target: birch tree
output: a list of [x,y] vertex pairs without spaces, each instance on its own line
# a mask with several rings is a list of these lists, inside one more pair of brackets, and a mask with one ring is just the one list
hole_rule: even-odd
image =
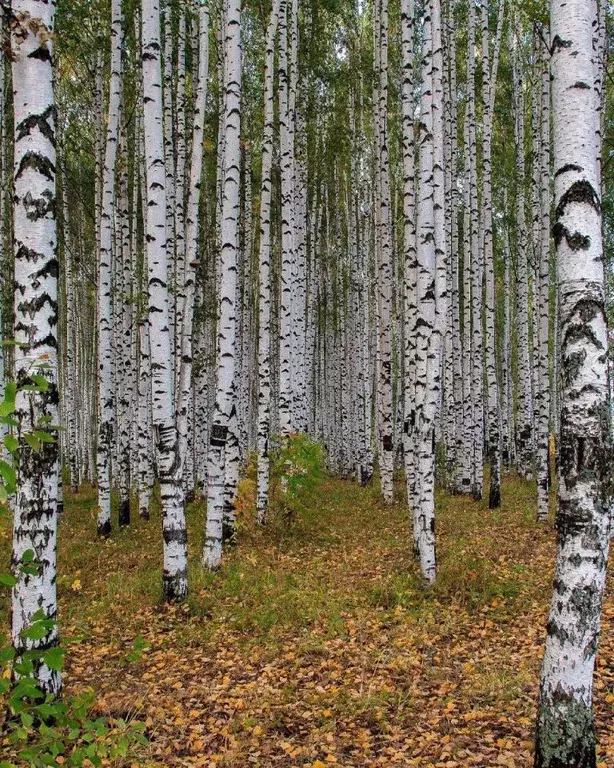
[[260,210],[259,277],[259,306],[258,371],[259,388],[258,393],[258,434],[257,438],[258,460],[257,512],[259,523],[265,522],[268,507],[270,466],[269,451],[270,428],[271,375],[270,356],[271,334],[271,208],[274,118],[274,65],[275,41],[280,5],[279,0],[273,0],[270,19],[267,27],[264,80],[264,132],[262,146],[262,160]]
[[388,0],[376,0],[376,14],[374,20],[374,28],[376,51],[376,89],[374,94],[376,157],[376,254],[377,274],[378,369],[377,404],[379,440],[378,451],[381,490],[385,503],[391,503],[393,499],[393,431],[391,326],[392,322],[392,261],[388,110]]
[[107,537],[111,531],[111,449],[113,438],[113,424],[115,407],[112,380],[113,351],[112,346],[112,300],[113,237],[115,210],[115,170],[119,136],[123,32],[122,7],[121,0],[112,0],[111,44],[111,74],[109,84],[109,101],[104,160],[102,171],[102,197],[100,218],[98,280],[98,348],[99,366],[98,383],[99,405],[97,458],[98,514],[98,533]]
[[501,428],[499,384],[497,372],[495,313],[495,269],[493,245],[492,176],[492,140],[496,86],[500,48],[502,38],[504,14],[504,0],[499,0],[498,20],[493,55],[491,64],[489,50],[488,5],[483,1],[482,8],[483,138],[482,148],[483,158],[482,191],[482,247],[484,255],[485,273],[486,374],[488,393],[487,405],[488,409],[488,443],[491,474],[490,479],[489,508],[496,508],[500,506],[501,464]]
[[180,466],[180,473],[184,490],[188,491],[185,474],[189,443],[189,435],[188,431],[190,410],[193,405],[192,396],[193,324],[196,270],[199,265],[198,250],[199,231],[198,220],[203,164],[203,143],[209,58],[208,38],[209,34],[209,12],[207,0],[198,0],[199,39],[199,50],[198,73],[196,81],[192,148],[186,216],[185,259],[183,275],[183,287],[181,292],[182,306],[177,316],[182,325],[180,340],[181,354],[178,359],[179,375],[177,418]]
[[153,421],[156,449],[156,462],[161,498],[164,553],[163,588],[165,599],[175,601],[184,600],[187,594],[187,536],[179,471],[179,450],[173,401],[173,363],[169,317],[168,283],[169,273],[166,233],[166,200],[161,66],[160,53],[160,13],[158,0],[143,0],[142,41],[143,105],[146,167],[146,246],[148,273],[148,288]]
[[226,57],[224,72],[224,113],[223,117],[225,144],[221,218],[221,243],[217,346],[217,370],[216,393],[208,456],[208,480],[207,515],[203,561],[206,568],[214,570],[220,566],[221,560],[225,506],[234,502],[238,465],[238,449],[233,456],[228,449],[234,442],[238,447],[235,396],[236,319],[238,226],[240,203],[240,161],[241,31],[241,0],[226,0],[224,38]]
[[556,573],[541,676],[535,758],[535,768],[588,767],[596,765],[592,698],[593,674],[598,641],[610,532],[610,507],[607,487],[611,450],[607,361],[607,349],[599,156],[595,135],[599,128],[597,72],[593,43],[598,17],[597,0],[551,0],[551,59],[554,136],[555,211],[553,231],[556,250],[561,324],[561,401]]
[[525,161],[524,150],[525,128],[525,108],[524,85],[517,41],[516,16],[512,21],[513,98],[514,108],[516,171],[516,275],[517,320],[518,396],[517,433],[516,437],[518,472],[526,479],[533,479],[534,442],[533,427],[534,414],[532,384],[532,370],[529,349],[529,285],[527,256],[528,242],[525,208]]
[[433,1],[428,4],[423,26],[422,85],[420,103],[419,157],[419,191],[416,214],[417,290],[416,345],[416,488],[413,509],[414,541],[420,560],[422,575],[427,583],[434,582],[436,569],[434,541],[434,407],[440,361],[433,337],[438,335],[436,312],[436,241],[433,178],[434,174],[433,109],[434,77],[433,72],[434,36]]
[[536,446],[537,452],[538,520],[544,520],[548,518],[550,477],[549,456],[550,388],[549,351],[550,297],[550,212],[551,206],[550,183],[550,71],[547,52],[540,39],[539,74],[539,154],[537,168],[539,179],[539,203],[538,207],[539,225],[538,247],[535,256],[537,271],[535,298],[538,310],[537,326],[536,330],[538,343],[536,408],[537,414]]
[[[53,85],[53,44],[55,3],[42,4],[33,0],[15,0],[12,4],[11,33],[14,127],[14,196],[13,200],[15,341],[14,368],[18,389],[15,401],[15,416],[18,423],[17,433],[21,443],[17,480],[18,490],[13,501],[13,536],[11,566],[16,580],[11,597],[11,636],[17,657],[34,647],[41,655],[35,662],[35,675],[38,686],[47,693],[58,694],[61,688],[61,674],[44,663],[42,655],[58,644],[58,631],[55,622],[39,640],[30,639],[24,635],[41,613],[45,620],[57,619],[56,558],[59,466],[57,441],[43,442],[38,448],[24,439],[46,423],[58,423],[57,333],[58,323],[56,199],[56,154],[55,143],[56,121]],[[27,553],[32,553],[37,574],[25,573],[21,567]],[[47,383],[27,392],[23,387],[35,384],[37,376],[42,376]]]

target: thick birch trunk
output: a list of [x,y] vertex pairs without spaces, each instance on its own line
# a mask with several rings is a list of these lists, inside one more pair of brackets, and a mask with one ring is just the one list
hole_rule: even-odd
[[[18,490],[13,501],[13,543],[11,565],[17,581],[11,593],[11,637],[18,657],[31,648],[42,654],[58,644],[58,631],[55,623],[40,640],[27,639],[23,634],[35,621],[34,617],[41,611],[45,619],[57,619],[56,555],[58,491],[58,442],[43,442],[38,452],[23,441],[23,436],[38,429],[42,419],[58,424],[57,349],[57,277],[55,109],[53,86],[53,32],[55,4],[42,4],[33,0],[13,0],[12,7],[11,37],[14,121],[14,188],[13,211],[15,270],[14,335],[17,344],[14,355],[15,377],[19,388],[32,383],[31,374],[38,373],[48,381],[45,391],[30,392],[19,390],[16,397],[17,432],[21,443],[18,472]],[[38,659],[34,662],[37,685],[45,692],[59,694],[61,687],[61,674]],[[22,573],[21,566],[25,552],[32,552],[38,568],[36,575]]]
[[557,524],[557,566],[542,669],[535,755],[535,768],[591,768],[596,765],[592,701],[593,672],[596,657],[610,533],[610,508],[607,488],[611,451],[607,365],[607,328],[606,324],[599,164],[595,136],[599,118],[593,38],[597,23],[597,4],[595,0],[551,0],[553,118],[554,116],[555,240],[560,301],[562,386],[561,393],[561,434]]

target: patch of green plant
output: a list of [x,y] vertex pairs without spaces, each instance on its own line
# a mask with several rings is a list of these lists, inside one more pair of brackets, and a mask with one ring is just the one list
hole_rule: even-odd
[[[92,691],[62,698],[39,688],[36,671],[43,665],[53,672],[62,671],[65,651],[57,645],[26,650],[17,654],[9,638],[0,637],[0,729],[13,758],[32,768],[59,765],[58,758],[62,758],[62,764],[73,766],[89,765],[100,766],[105,762],[127,758],[132,749],[147,742],[144,723],[93,716],[92,711],[95,700]],[[40,451],[44,443],[55,441],[54,425],[44,422],[30,433],[22,434],[19,439],[9,432],[3,438],[3,456],[0,460],[0,514],[8,514],[6,502],[18,489],[18,459],[24,441],[33,451]],[[0,422],[11,429],[19,425],[15,417],[17,391],[45,392],[50,384],[41,374],[33,373],[29,377],[30,383],[19,387],[13,382],[7,382],[0,408]],[[13,573],[0,573],[0,584],[6,591],[18,583],[17,575],[36,576],[41,569],[34,550],[26,550]],[[56,622],[41,609],[34,614],[30,623],[20,634],[34,645],[56,630]],[[0,768],[13,768],[16,764],[9,759],[0,762]]]
[[279,484],[281,504],[286,515],[290,519],[296,516],[311,491],[317,487],[324,474],[324,453],[321,446],[302,433],[296,433],[283,437],[278,448],[273,451],[271,464],[273,481]]
[[441,563],[433,590],[438,597],[447,600],[453,599],[468,609],[474,609],[490,603],[495,598],[514,599],[520,594],[520,584],[516,574],[510,571],[507,575],[498,574],[490,561],[485,559],[466,555],[450,556]]
[[412,574],[398,574],[392,578],[375,585],[370,590],[368,594],[368,602],[373,606],[387,610],[391,610],[397,607],[411,607],[415,604],[420,587],[417,577]]

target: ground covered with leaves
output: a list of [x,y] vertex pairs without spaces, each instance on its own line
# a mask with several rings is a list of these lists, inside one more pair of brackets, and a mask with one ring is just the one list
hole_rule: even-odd
[[[188,508],[191,558],[191,595],[188,605],[168,608],[160,604],[161,552],[159,516],[139,521],[102,543],[95,537],[95,495],[91,489],[68,499],[60,533],[59,571],[60,621],[67,657],[65,681],[70,693],[93,687],[101,715],[146,721],[149,743],[126,763],[133,766],[309,767],[410,766],[437,768],[464,766],[530,766],[538,678],[551,585],[555,540],[553,528],[534,523],[535,488],[511,477],[504,482],[502,509],[490,512],[485,504],[443,494],[438,495],[438,582],[431,591],[422,589],[411,553],[411,534],[400,487],[394,507],[382,505],[376,489],[328,478],[310,490],[294,519],[274,519],[266,529],[255,528],[250,510],[252,483],[241,485],[239,546],[227,553],[222,571],[208,576],[199,567],[204,525],[203,505],[195,503]],[[596,690],[596,706],[602,768],[614,765],[614,600],[610,592],[605,608]]]

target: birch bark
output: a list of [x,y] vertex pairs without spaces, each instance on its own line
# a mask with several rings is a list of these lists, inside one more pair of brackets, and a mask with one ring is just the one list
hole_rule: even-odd
[[271,317],[271,205],[274,126],[274,65],[275,41],[280,5],[279,0],[274,0],[267,29],[264,80],[265,87],[264,100],[264,132],[262,146],[262,160],[260,210],[259,279],[259,308],[258,375],[259,384],[258,401],[258,434],[257,439],[258,461],[257,514],[259,523],[265,523],[268,508],[270,467],[269,452],[270,426],[271,378],[270,357]]
[[554,132],[555,220],[553,230],[557,259],[557,275],[560,293],[561,347],[561,432],[557,525],[557,566],[541,676],[535,759],[535,768],[588,767],[596,765],[592,699],[593,673],[597,649],[609,543],[610,521],[608,482],[611,448],[607,370],[607,350],[599,155],[594,137],[599,121],[597,74],[593,45],[598,16],[596,0],[551,0],[551,59]]
[[208,482],[207,515],[203,562],[208,569],[215,571],[221,564],[224,517],[233,525],[232,517],[228,517],[228,504],[233,505],[238,477],[238,443],[236,433],[235,370],[238,225],[240,204],[240,161],[241,23],[241,0],[226,0],[224,40],[226,55],[224,74],[224,129],[225,143],[221,227],[221,252],[217,344],[217,372],[216,395],[208,458]]
[[123,29],[122,0],[113,0],[111,34],[111,74],[109,86],[109,101],[104,162],[102,173],[102,191],[98,275],[98,347],[99,367],[98,380],[99,402],[97,458],[98,516],[97,526],[99,535],[108,536],[111,531],[111,450],[113,439],[113,423],[115,407],[112,382],[113,362],[113,339],[111,290],[112,286],[113,243],[115,208],[115,176],[120,120]]
[[[13,200],[15,341],[14,370],[19,389],[15,402],[18,438],[37,430],[42,419],[56,425],[58,420],[57,348],[58,297],[57,293],[58,263],[57,259],[55,113],[53,85],[53,42],[55,3],[42,4],[33,0],[14,0],[12,4],[11,33],[14,129],[14,196]],[[33,623],[38,612],[54,622],[57,618],[56,557],[59,467],[57,442],[44,442],[38,451],[23,441],[18,468],[18,490],[13,501],[13,539],[11,565],[16,580],[11,599],[11,638],[18,657],[33,647],[42,653],[58,644],[58,631],[55,623],[40,640],[27,639],[23,634]],[[38,658],[35,662],[35,676],[39,687],[45,692],[59,694],[62,676]],[[37,575],[25,574],[20,567],[26,552],[33,552],[38,571]],[[28,392],[20,388],[33,383],[31,376],[37,373],[49,382],[44,391]]]
[[203,146],[209,58],[208,38],[209,32],[209,12],[207,0],[198,0],[199,38],[199,57],[198,72],[195,89],[195,101],[191,159],[186,216],[185,263],[183,274],[178,276],[184,281],[181,293],[181,307],[177,314],[177,320],[183,324],[180,338],[181,355],[177,357],[179,370],[179,383],[177,397],[177,424],[179,448],[180,473],[185,490],[189,492],[194,489],[186,487],[185,474],[189,442],[189,412],[193,404],[192,399],[193,324],[196,271],[199,264],[198,244],[199,238],[198,215],[200,199],[203,158]]
[[179,471],[179,452],[173,400],[173,361],[169,315],[169,298],[168,283],[169,269],[166,235],[166,180],[165,175],[162,88],[160,52],[160,13],[158,0],[143,0],[142,49],[144,134],[145,140],[147,201],[146,218],[146,244],[148,272],[149,324],[150,329],[153,427],[156,447],[156,462],[161,498],[164,553],[163,590],[167,601],[182,601],[187,595],[187,536]]

